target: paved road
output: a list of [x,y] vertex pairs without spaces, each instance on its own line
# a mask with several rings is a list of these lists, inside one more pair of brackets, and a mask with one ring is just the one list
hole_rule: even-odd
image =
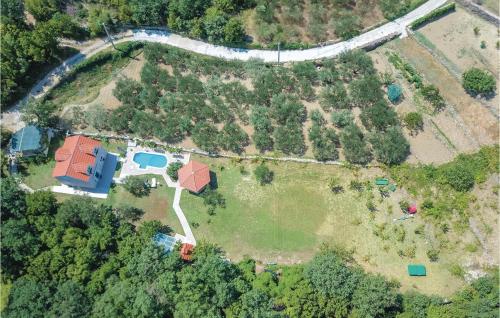
[[[446,3],[447,0],[430,0],[401,18],[383,25],[349,40],[330,45],[303,50],[285,50],[280,52],[280,62],[311,60],[336,56],[342,52],[358,48],[363,48],[378,41],[400,35],[406,36],[406,27],[414,21]],[[254,58],[263,60],[267,62],[276,62],[278,58],[278,51],[237,49],[214,45],[180,36],[166,31],[153,31],[141,29],[136,29],[117,35],[121,38],[118,42],[137,40],[167,44],[201,54],[228,59],[248,60]],[[56,85],[60,80],[75,64],[109,47],[110,43],[100,40],[89,46],[54,69],[35,85],[27,95],[10,109],[2,113],[1,118],[4,126],[13,130],[20,129],[23,125],[19,111],[29,98],[39,98]]]

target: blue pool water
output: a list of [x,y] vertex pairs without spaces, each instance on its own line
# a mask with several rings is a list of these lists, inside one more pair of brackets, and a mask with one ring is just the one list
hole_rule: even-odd
[[133,160],[133,161],[139,164],[140,168],[144,169],[148,166],[159,168],[164,168],[167,164],[167,159],[165,156],[161,155],[147,153],[139,152],[134,155]]

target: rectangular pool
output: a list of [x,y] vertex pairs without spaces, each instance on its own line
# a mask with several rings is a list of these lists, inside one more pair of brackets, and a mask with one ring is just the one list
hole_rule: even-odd
[[166,167],[167,163],[167,159],[164,155],[148,153],[140,152],[139,152],[134,155],[133,160],[134,162],[138,163],[141,169],[146,169],[148,165],[149,166],[158,168],[162,168]]

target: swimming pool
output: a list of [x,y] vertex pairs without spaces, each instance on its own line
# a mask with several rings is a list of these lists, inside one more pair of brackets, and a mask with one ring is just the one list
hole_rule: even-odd
[[135,162],[139,164],[141,169],[146,169],[148,165],[149,166],[158,168],[162,168],[166,166],[167,164],[167,159],[165,156],[156,154],[140,152],[134,155],[133,160]]

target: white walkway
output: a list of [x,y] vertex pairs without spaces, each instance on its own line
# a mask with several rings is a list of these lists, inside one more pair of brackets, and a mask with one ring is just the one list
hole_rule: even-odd
[[[286,50],[280,52],[280,62],[311,60],[336,56],[342,52],[357,48],[362,48],[388,37],[399,35],[405,36],[407,26],[417,19],[424,16],[447,2],[447,0],[428,0],[427,2],[401,18],[383,25],[349,40],[330,45],[304,50]],[[248,60],[253,58],[257,58],[269,62],[276,62],[278,58],[278,52],[269,50],[255,50],[237,49],[214,45],[184,37],[164,31],[147,31],[143,29],[137,29],[114,36],[120,39],[115,42],[123,42],[137,40],[167,44],[201,54],[228,59]],[[61,65],[54,69],[35,85],[25,97],[10,109],[1,114],[1,121],[5,127],[16,130],[24,126],[20,118],[20,109],[30,97],[38,98],[42,96],[59,82],[63,76],[67,74],[75,64],[105,49],[109,48],[110,44],[104,41],[98,41],[67,60]]]
[[196,241],[194,236],[191,230],[189,223],[182,210],[180,206],[180,201],[182,190],[183,189],[179,186],[175,187],[175,192],[173,204],[173,208],[180,222],[184,232],[187,243],[189,243],[193,245],[196,245]]
[[[193,233],[190,227],[189,223],[180,206],[180,201],[182,190],[178,182],[174,182],[166,173],[166,169],[171,162],[180,162],[184,165],[188,163],[191,155],[188,153],[182,154],[183,158],[176,157],[172,154],[168,152],[162,153],[158,153],[151,149],[131,144],[127,148],[127,154],[125,159],[122,163],[121,173],[119,177],[114,179],[116,183],[121,183],[128,175],[139,175],[150,174],[161,175],[165,181],[166,185],[169,187],[175,188],[175,193],[173,203],[173,208],[183,229],[184,235],[176,234],[175,238],[184,243],[189,243],[196,246],[196,241]],[[164,155],[167,159],[167,166],[163,168],[159,168],[147,166],[146,168],[140,168],[138,164],[133,161],[134,155],[141,152],[146,153],[151,153],[159,155]]]

